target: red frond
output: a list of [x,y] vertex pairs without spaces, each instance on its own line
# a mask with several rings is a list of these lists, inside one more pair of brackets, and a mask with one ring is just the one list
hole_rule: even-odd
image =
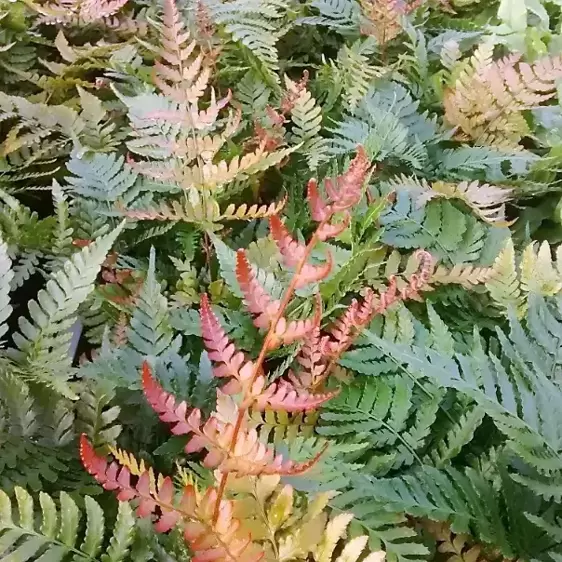
[[333,212],[327,204],[324,201],[320,195],[318,188],[318,184],[316,179],[310,179],[308,183],[307,193],[307,197],[311,213],[312,219],[318,222],[321,222],[330,218]]
[[305,338],[303,344],[297,357],[297,361],[303,368],[296,374],[291,373],[289,377],[291,381],[296,388],[313,388],[321,378],[327,366],[323,350],[327,341],[327,336],[321,336],[320,331],[320,327],[316,326]]
[[306,246],[294,240],[279,217],[277,216],[271,216],[269,219],[271,233],[277,245],[286,265],[289,267],[295,267],[306,257]]
[[361,198],[364,184],[371,170],[371,166],[370,161],[364,148],[359,146],[355,157],[350,164],[348,170],[334,180],[327,179],[325,183],[326,191],[331,201],[331,205],[334,212],[340,211],[348,209],[359,202]]
[[244,250],[238,250],[237,255],[236,272],[236,276],[241,289],[244,296],[244,300],[250,312],[255,315],[254,324],[259,328],[268,329],[279,310],[280,302],[276,300],[272,300],[265,290],[257,280],[246,257]]
[[256,400],[256,407],[261,410],[269,409],[277,411],[298,412],[313,410],[317,408],[338,394],[338,391],[323,393],[312,394],[302,389],[298,389],[285,380],[278,383],[273,383],[267,388],[262,393]]
[[222,387],[222,391],[228,394],[234,394],[240,392],[244,383],[250,379],[253,372],[254,365],[251,361],[247,361],[243,353],[237,350],[234,344],[230,341],[211,308],[207,294],[202,294],[201,299],[200,315],[202,335],[210,360],[220,364],[213,367],[213,374],[217,377],[233,377],[231,381]]
[[185,401],[176,404],[175,398],[172,394],[165,391],[152,375],[151,368],[145,360],[142,366],[142,384],[144,394],[148,402],[158,415],[162,421],[169,423],[173,426],[171,430],[175,435],[179,435],[188,434],[194,431],[198,431],[200,423],[200,411],[194,408],[187,417],[188,407]]
[[320,226],[320,227],[317,231],[317,236],[321,241],[325,241],[331,238],[335,238],[349,227],[351,216],[346,210],[343,220],[339,223],[334,225],[329,223]]
[[[278,216],[272,216],[270,219],[270,227],[271,233],[277,245],[286,266],[291,267],[298,267],[307,256],[307,249],[305,245],[294,240]],[[306,263],[302,265],[300,271],[297,276],[295,288],[300,288],[312,283],[314,283],[326,278],[329,274],[333,265],[331,256],[328,252],[327,260],[323,265],[317,266]]]

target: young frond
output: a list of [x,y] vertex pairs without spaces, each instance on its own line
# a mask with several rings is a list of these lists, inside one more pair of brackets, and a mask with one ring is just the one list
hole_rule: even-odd
[[446,94],[444,99],[445,115],[448,122],[478,145],[490,145],[502,148],[517,148],[521,139],[529,134],[530,130],[522,112],[536,107],[555,96],[556,83],[562,75],[562,59],[558,57],[547,57],[531,64],[521,61],[521,55],[515,54],[507,56],[501,60],[493,61],[493,46],[485,42],[475,53],[467,67],[463,70],[454,85]]
[[189,30],[185,29],[176,5],[175,0],[165,0],[164,7],[162,34],[162,45],[160,53],[160,60],[156,61],[154,68],[154,81],[160,91],[175,101],[182,104],[196,104],[203,95],[208,85],[210,77],[210,69],[205,63],[202,52],[193,57],[197,50],[197,45],[194,39],[189,42],[190,36]]

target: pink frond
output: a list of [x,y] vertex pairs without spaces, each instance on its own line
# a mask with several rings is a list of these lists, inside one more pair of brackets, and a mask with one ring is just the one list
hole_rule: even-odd
[[371,163],[364,148],[359,146],[355,157],[350,164],[348,170],[334,180],[328,178],[325,183],[326,191],[331,201],[331,205],[334,212],[345,210],[350,208],[355,205],[360,201],[363,191],[363,186],[369,175],[371,170]]
[[205,293],[201,295],[201,307],[199,311],[199,316],[201,320],[201,332],[210,360],[221,364],[213,367],[213,374],[217,377],[232,377],[236,379],[240,378],[240,370],[246,361],[246,359],[241,351],[237,351],[235,346],[229,339],[211,308],[209,301],[209,297]]
[[346,210],[343,219],[340,223],[334,225],[329,223],[320,226],[320,227],[317,231],[317,236],[321,241],[325,241],[329,239],[334,238],[338,236],[347,229],[350,223],[351,217],[349,213]]
[[279,310],[280,301],[276,300],[272,300],[265,290],[257,280],[246,257],[245,251],[240,249],[237,253],[236,272],[236,277],[244,296],[244,300],[249,311],[256,316],[253,323],[259,328],[264,329],[268,329]]
[[297,389],[293,385],[286,381],[281,381],[277,383],[273,383],[266,389],[262,393],[256,400],[256,407],[260,410],[270,409],[275,411],[298,412],[313,410],[317,408],[338,394],[338,391],[325,393],[312,394],[302,389]]
[[318,188],[318,184],[316,179],[310,179],[308,183],[307,193],[307,197],[311,213],[312,219],[318,222],[321,222],[328,219],[332,216],[333,212],[327,204],[324,201],[320,195]]
[[184,400],[177,405],[173,395],[165,391],[159,383],[153,377],[150,367],[146,361],[142,364],[142,384],[144,394],[148,402],[158,415],[162,421],[169,423],[173,426],[171,431],[176,435],[181,435],[190,433],[199,429],[199,424],[196,422],[198,415],[200,419],[200,412],[196,409],[191,410],[191,413],[187,417],[188,407]]

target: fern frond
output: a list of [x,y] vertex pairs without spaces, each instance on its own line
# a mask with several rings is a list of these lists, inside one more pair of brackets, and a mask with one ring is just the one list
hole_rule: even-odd
[[6,243],[5,243],[0,236],[0,339],[4,336],[8,330],[8,327],[6,323],[12,311],[12,307],[10,303],[10,295],[11,285],[14,278],[14,273],[12,269],[12,262],[8,254],[8,248]]
[[13,333],[13,339],[17,349],[10,352],[26,366],[26,373],[30,378],[54,388],[59,392],[70,397],[75,396],[66,383],[72,359],[68,354],[68,350],[72,335],[70,329],[75,321],[78,308],[91,291],[99,270],[114,242],[125,225],[123,223],[109,234],[102,237],[72,256],[47,282],[46,287],[39,292],[37,301],[33,300],[28,303],[30,320],[24,317],[19,318],[19,327],[21,331]]
[[364,17],[367,21],[366,25],[362,28],[363,33],[375,36],[380,46],[384,45],[388,42],[396,38],[403,30],[402,23],[402,18],[416,9],[421,5],[423,0],[413,0],[412,2],[401,0],[359,0]]
[[171,350],[178,342],[174,342],[174,332],[170,324],[167,299],[162,293],[160,283],[156,280],[155,267],[155,249],[151,248],[148,271],[137,300],[127,333],[127,339],[129,347],[135,350],[140,356],[158,357]]
[[337,31],[344,32],[355,28],[359,21],[360,12],[358,3],[354,0],[311,0],[309,7],[319,11],[319,15],[307,16],[297,20],[298,23],[308,25],[319,25],[328,27]]
[[284,18],[290,4],[285,0],[234,0],[225,3],[214,0],[208,0],[207,5],[214,21],[220,25],[224,25],[226,32],[230,34],[234,40],[243,44],[257,60],[269,80],[278,81],[276,73],[278,66],[278,53],[276,47],[276,43],[285,32]]
[[154,68],[154,82],[161,91],[175,101],[180,103],[195,104],[203,95],[208,85],[210,77],[210,68],[204,64],[202,52],[193,58],[192,56],[198,47],[194,39],[189,43],[190,35],[189,31],[185,29],[176,6],[175,0],[165,0],[164,5],[162,36],[161,60],[156,61]]
[[217,489],[209,488],[204,496],[192,485],[184,486],[181,498],[174,498],[174,488],[171,478],[156,477],[150,472],[146,471],[141,473],[135,485],[131,485],[131,473],[126,466],[121,468],[115,463],[110,464],[102,457],[97,456],[91,445],[86,438],[82,438],[80,451],[82,461],[87,470],[107,489],[118,491],[118,498],[123,502],[137,497],[140,502],[136,513],[141,517],[147,517],[154,513],[157,507],[162,511],[155,523],[155,531],[165,533],[180,523],[184,537],[194,552],[196,561],[210,558],[219,562],[252,562],[260,560],[263,554],[239,528],[241,523],[233,517],[233,505],[231,501],[221,499],[217,519],[213,519],[214,506],[217,499]]
[[0,546],[0,556],[7,560],[11,559],[23,562],[38,560],[62,561],[67,555],[73,554],[75,558],[94,559],[101,555],[101,559],[119,562],[126,560],[135,535],[135,522],[130,505],[120,502],[116,519],[111,527],[105,524],[104,512],[98,503],[89,496],[84,497],[85,521],[85,531],[79,533],[80,511],[71,496],[64,492],[60,492],[60,508],[50,496],[42,492],[38,495],[41,513],[36,515],[34,501],[29,493],[23,488],[15,487],[16,510],[10,497],[0,489],[0,535],[3,540]]
[[[317,462],[323,451],[312,459],[303,463],[295,463],[291,461],[285,461],[281,455],[275,455],[274,451],[259,441],[256,429],[241,429],[235,435],[235,428],[230,419],[224,420],[213,414],[202,426],[202,412],[196,408],[189,410],[185,402],[176,404],[174,397],[163,390],[159,383],[153,378],[149,366],[145,363],[143,367],[143,389],[148,402],[158,414],[161,420],[173,424],[172,432],[177,435],[192,434],[185,448],[187,453],[199,452],[204,448],[208,451],[204,460],[205,467],[217,468],[223,473],[234,472],[247,475],[274,474],[296,475],[306,471]],[[231,447],[233,436],[236,437],[235,445]],[[231,402],[230,407],[238,408]]]
[[423,180],[402,176],[391,179],[389,183],[392,189],[398,190],[403,189],[411,189],[419,192],[418,200],[420,204],[436,198],[458,198],[468,205],[483,221],[498,227],[509,226],[513,222],[507,220],[505,214],[505,203],[511,199],[513,190],[476,182],[462,182],[458,184],[452,184],[440,181],[430,184]]
[[137,180],[138,174],[124,163],[123,157],[113,153],[108,154],[98,153],[91,155],[85,155],[80,158],[74,157],[67,164],[68,170],[75,175],[67,177],[70,191],[82,198],[95,202],[100,212],[109,211],[116,202],[121,200],[125,203],[131,203],[138,192],[134,187]]
[[114,444],[122,429],[120,425],[115,423],[119,415],[121,410],[119,406],[111,404],[115,396],[115,390],[103,381],[88,381],[85,389],[80,394],[80,398],[77,409],[79,430],[88,436],[95,448],[99,448]]
[[558,295],[562,289],[562,250],[556,250],[556,260],[552,260],[552,249],[546,240],[538,246],[533,242],[526,246],[520,256],[516,256],[513,241],[510,239],[495,260],[486,284],[492,298],[498,306],[507,311],[511,308],[517,311],[518,315],[523,315],[527,308],[527,302],[530,294],[536,294],[548,297]]
[[558,57],[548,57],[531,64],[521,62],[521,56],[514,54],[497,61],[492,61],[493,49],[492,44],[484,43],[474,54],[467,69],[463,70],[453,88],[445,95],[444,102],[446,119],[452,125],[457,127],[478,145],[490,145],[502,148],[516,148],[523,137],[529,134],[529,128],[522,114],[524,110],[531,109],[552,98],[555,94],[555,84],[562,74],[562,60]]
[[451,269],[445,267],[441,265],[436,268],[432,275],[430,283],[439,285],[444,284],[458,284],[469,290],[480,284],[486,284],[495,275],[494,268],[482,268],[464,264],[457,264]]
[[382,475],[393,469],[421,462],[419,452],[423,449],[435,419],[442,395],[436,393],[417,406],[418,409],[412,422],[412,387],[401,380],[394,387],[376,378],[374,383],[366,383],[360,386],[347,386],[341,394],[327,404],[321,414],[322,424],[317,428],[317,432],[322,435],[344,437],[353,436],[356,443],[368,443],[370,448],[374,448],[377,452],[372,455],[366,468],[370,473]]
[[559,425],[557,412],[560,390],[557,382],[559,375],[560,362],[557,356],[552,355],[552,346],[558,345],[558,337],[552,335],[552,329],[562,323],[559,307],[547,305],[536,296],[532,296],[528,317],[528,334],[514,316],[510,317],[511,330],[508,336],[500,330],[496,330],[501,352],[499,356],[485,353],[477,338],[471,355],[456,354],[450,359],[429,349],[423,350],[417,347],[406,348],[391,344],[371,334],[367,336],[375,347],[392,356],[393,360],[407,364],[409,369],[414,369],[446,388],[453,388],[474,400],[494,421],[501,432],[505,435],[509,448],[542,473],[549,474],[562,469],[562,430]]

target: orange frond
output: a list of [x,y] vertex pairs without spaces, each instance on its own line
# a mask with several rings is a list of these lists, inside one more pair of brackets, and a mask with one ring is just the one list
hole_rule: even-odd
[[269,222],[271,233],[287,266],[291,267],[295,267],[299,262],[305,258],[306,254],[306,246],[294,240],[279,217],[277,216],[273,216],[269,218]]
[[310,179],[308,183],[307,192],[307,197],[311,213],[312,219],[319,223],[330,218],[333,213],[329,206],[325,203],[320,194],[318,188],[318,184],[316,179]]
[[340,223],[334,224],[327,223],[320,226],[317,231],[317,236],[321,241],[325,241],[331,238],[334,238],[338,236],[347,229],[350,223],[351,217],[348,211],[345,211],[343,220]]
[[[202,497],[193,485],[184,486],[182,497],[177,500],[172,479],[168,477],[155,478],[150,471],[142,472],[133,486],[131,482],[131,474],[126,466],[121,468],[116,462],[109,463],[105,458],[97,455],[84,433],[80,440],[80,458],[85,468],[105,489],[117,491],[117,498],[121,501],[128,501],[138,499],[137,515],[143,518],[156,516],[154,527],[156,532],[166,533],[178,524],[182,524],[184,537],[194,554],[193,562],[258,562],[263,556],[263,552],[251,541],[251,537],[241,530],[240,521],[233,517],[233,503],[228,500],[219,500],[216,488],[209,488]],[[213,514],[217,501],[219,501],[218,518],[214,521]]]

